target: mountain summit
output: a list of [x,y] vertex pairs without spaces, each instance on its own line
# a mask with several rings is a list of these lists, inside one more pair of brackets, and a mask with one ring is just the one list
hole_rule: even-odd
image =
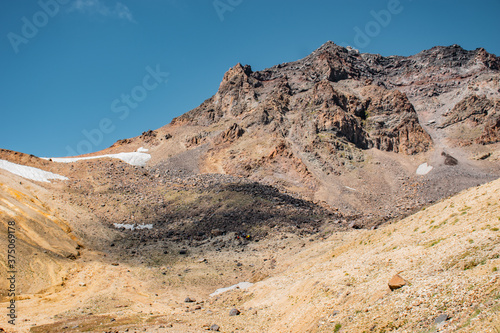
[[[237,64],[226,72],[216,94],[194,109],[174,119],[170,124],[152,132],[153,136],[141,137],[119,142],[111,150],[125,150],[124,141],[133,148],[147,144],[153,154],[152,166],[165,166],[188,173],[217,173],[238,176],[286,189],[351,214],[369,214],[383,218],[392,215],[395,201],[402,212],[460,190],[496,178],[499,173],[497,158],[499,133],[499,58],[481,49],[467,51],[457,45],[433,48],[408,57],[367,54],[328,42],[303,59],[254,72],[249,65]],[[433,170],[424,176],[415,173],[421,163],[427,163]]]

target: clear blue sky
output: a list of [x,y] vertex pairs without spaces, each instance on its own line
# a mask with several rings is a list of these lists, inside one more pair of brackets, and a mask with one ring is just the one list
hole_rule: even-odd
[[[481,47],[494,54],[500,55],[500,0],[463,1],[459,0],[385,0],[300,1],[228,0],[14,0],[2,0],[0,4],[0,102],[1,118],[0,147],[41,156],[67,156],[71,150],[78,152],[96,151],[112,145],[116,140],[135,136],[146,130],[158,128],[170,122],[172,118],[192,109],[215,93],[225,71],[237,63],[249,64],[255,70],[302,58],[329,40],[341,45],[356,45],[361,51],[386,55],[410,55],[437,45],[459,44],[466,49]],[[366,36],[357,36],[360,29]]]

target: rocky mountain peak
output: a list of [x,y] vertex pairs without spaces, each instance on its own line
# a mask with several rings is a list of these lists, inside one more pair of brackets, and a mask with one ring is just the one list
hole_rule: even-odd
[[[344,176],[368,166],[368,161],[384,154],[395,154],[389,159],[414,161],[435,152],[450,154],[457,146],[494,145],[500,136],[498,123],[499,83],[498,58],[482,49],[468,51],[457,45],[434,47],[412,56],[384,56],[359,52],[351,48],[344,48],[329,41],[302,59],[253,72],[249,65],[236,64],[225,73],[217,93],[196,108],[172,121],[172,125],[184,134],[176,140],[190,152],[201,154],[207,172],[219,172],[287,186],[306,195],[314,195],[332,204],[337,200],[347,200],[347,206],[364,207],[360,197],[342,197],[342,191],[331,184],[341,181]],[[372,183],[364,173],[358,177]],[[332,189],[340,194],[332,196],[327,194]],[[436,155],[434,162],[446,155]]]
[[221,84],[223,84],[229,82],[235,78],[236,77],[247,77],[252,74],[252,70],[250,65],[242,65],[241,63],[237,63],[234,67],[232,67],[225,73]]
[[478,62],[482,63],[486,68],[494,70],[499,70],[500,59],[493,54],[488,53],[485,49],[481,48],[474,50],[465,50],[460,45],[455,44],[450,46],[437,46],[427,50],[425,50],[409,58],[424,66],[433,67],[461,68],[465,68],[467,69],[473,67]]
[[334,43],[333,41],[327,41],[318,48],[312,52],[310,56],[313,57],[322,54],[326,52],[331,53],[343,52],[348,51],[347,49]]
[[479,48],[475,50],[476,54],[475,53],[475,58],[482,63],[488,68],[492,70],[496,70],[496,71],[500,70],[500,57],[498,57],[493,54],[489,53],[483,48]]

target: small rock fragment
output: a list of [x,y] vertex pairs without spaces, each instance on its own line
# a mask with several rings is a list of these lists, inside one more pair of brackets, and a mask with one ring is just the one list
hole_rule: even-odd
[[458,160],[450,155],[444,152],[442,152],[441,155],[444,156],[445,160],[444,159],[444,164],[449,166],[453,166],[458,164]]
[[197,301],[196,300],[189,297],[186,297],[184,301],[184,302],[188,303],[192,303]]
[[447,319],[448,321],[448,315],[446,314],[443,314],[439,315],[439,316],[435,318],[434,323],[437,325],[444,323]]
[[214,324],[210,327],[211,332],[212,331],[219,331],[220,327],[218,325]]
[[388,284],[388,285],[391,290],[395,290],[400,288],[406,285],[406,281],[398,274],[395,274],[390,280]]
[[240,314],[241,313],[238,309],[234,308],[230,310],[229,315],[230,316],[236,316]]

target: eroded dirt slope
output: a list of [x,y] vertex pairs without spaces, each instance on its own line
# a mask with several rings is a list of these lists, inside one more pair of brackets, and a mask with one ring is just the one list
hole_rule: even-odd
[[[43,332],[118,332],[133,331],[164,332],[200,332],[215,324],[224,332],[238,331],[255,332],[342,332],[385,331],[496,332],[500,327],[498,314],[500,250],[500,180],[471,189],[429,207],[403,220],[391,223],[374,230],[324,230],[319,234],[306,238],[284,231],[276,231],[264,240],[243,245],[233,234],[217,239],[227,244],[218,250],[209,244],[191,248],[182,256],[174,246],[162,252],[151,243],[137,247],[138,256],[128,255],[121,250],[100,252],[83,250],[61,289],[34,295],[26,295],[20,303],[20,331]],[[229,286],[242,280],[256,283],[247,290],[235,290],[213,297],[209,296],[216,288]],[[388,282],[397,272],[408,284],[393,292],[388,287]],[[233,307],[242,312],[237,316],[228,315]],[[441,314],[448,319],[437,325],[435,321]],[[192,303],[185,303],[186,296],[193,299]]]

